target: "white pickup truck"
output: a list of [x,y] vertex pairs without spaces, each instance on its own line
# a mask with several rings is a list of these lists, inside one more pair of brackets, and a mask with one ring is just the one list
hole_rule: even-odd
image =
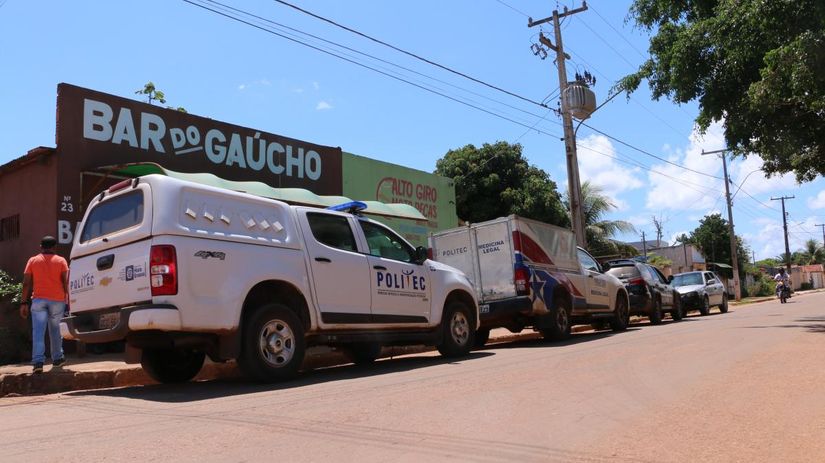
[[575,237],[570,230],[513,215],[432,234],[430,244],[433,259],[464,271],[474,284],[480,305],[481,327],[476,335],[476,343],[481,346],[486,342],[491,328],[504,327],[516,333],[530,325],[548,339],[563,339],[569,336],[573,324],[593,324],[595,328],[609,324],[614,331],[625,330],[629,322],[629,299],[624,285],[614,276],[605,274],[599,263],[587,251],[576,247]]
[[69,337],[90,343],[125,340],[130,347],[141,349],[140,362],[149,375],[161,382],[185,382],[199,373],[206,355],[216,362],[235,358],[246,375],[261,381],[281,380],[296,375],[308,346],[324,344],[346,348],[357,363],[375,360],[384,345],[435,345],[444,356],[460,356],[470,352],[478,324],[478,310],[474,290],[463,272],[428,259],[424,247],[415,248],[384,225],[349,212],[289,205],[284,202],[158,175],[150,175],[120,182],[97,196],[84,215],[70,253],[70,316],[63,320]]

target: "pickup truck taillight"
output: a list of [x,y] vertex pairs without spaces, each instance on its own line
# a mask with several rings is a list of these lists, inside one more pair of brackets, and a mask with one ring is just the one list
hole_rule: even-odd
[[151,290],[152,296],[173,295],[177,294],[176,250],[174,246],[170,245],[152,245],[150,253],[150,268]]
[[514,280],[516,293],[519,296],[529,295],[529,269],[525,268],[517,268],[514,272]]

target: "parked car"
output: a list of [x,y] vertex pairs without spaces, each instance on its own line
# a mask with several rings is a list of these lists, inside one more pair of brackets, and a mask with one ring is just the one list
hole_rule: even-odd
[[681,301],[678,292],[669,283],[667,278],[655,267],[648,264],[627,259],[608,261],[608,269],[606,273],[619,278],[628,290],[630,303],[630,315],[646,315],[652,324],[656,325],[661,323],[665,313],[670,313],[673,320],[678,321],[682,319]]
[[677,274],[673,276],[672,284],[680,294],[684,314],[686,314],[691,310],[699,310],[702,315],[708,315],[712,306],[718,306],[722,314],[728,312],[728,298],[721,280],[714,272],[708,271],[694,271]]

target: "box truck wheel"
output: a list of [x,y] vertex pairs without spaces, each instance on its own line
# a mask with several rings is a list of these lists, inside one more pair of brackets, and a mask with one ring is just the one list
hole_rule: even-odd
[[491,330],[490,328],[481,328],[476,331],[474,343],[474,347],[478,348],[482,348],[486,344],[489,339]]
[[346,349],[350,360],[357,365],[363,365],[371,363],[378,359],[382,351],[382,347],[380,344],[371,342],[360,342],[351,344]]
[[472,325],[470,311],[464,303],[459,301],[455,301],[448,304],[442,318],[441,328],[442,332],[442,339],[441,344],[437,346],[438,351],[445,357],[452,357],[465,355],[469,353],[474,344],[475,332]]
[[161,383],[176,383],[185,382],[195,377],[201,369],[205,359],[205,353],[187,349],[143,349],[141,356],[141,364],[145,372],[152,378]]
[[257,380],[267,382],[289,379],[296,375],[302,363],[305,353],[304,329],[297,315],[285,305],[274,303],[259,306],[247,319],[243,328],[242,348],[238,363],[245,375]]

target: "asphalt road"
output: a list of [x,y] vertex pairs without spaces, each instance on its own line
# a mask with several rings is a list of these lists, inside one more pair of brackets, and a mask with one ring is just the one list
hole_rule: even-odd
[[257,385],[234,380],[76,392],[37,397],[0,399],[0,460],[5,461],[357,461],[362,462],[411,461],[517,461],[770,462],[825,462],[825,293],[795,296],[787,305],[770,302],[735,308],[729,313],[690,318],[657,326],[635,325],[625,333],[579,333],[568,342],[552,344],[530,341],[494,345],[454,363],[426,354],[380,361],[369,367],[344,366],[306,373],[298,381],[277,385]]

